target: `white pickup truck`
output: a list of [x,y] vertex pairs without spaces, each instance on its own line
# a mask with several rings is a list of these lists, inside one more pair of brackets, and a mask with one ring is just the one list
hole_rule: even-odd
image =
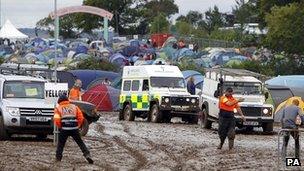
[[211,128],[213,122],[217,122],[219,117],[219,97],[222,95],[226,88],[231,87],[234,91],[234,98],[245,98],[244,102],[239,103],[242,110],[246,119],[245,123],[241,120],[239,115],[235,114],[236,120],[236,126],[240,128],[245,127],[252,129],[254,127],[262,127],[264,132],[268,132],[273,131],[273,121],[274,123],[273,106],[270,104],[265,104],[265,101],[268,97],[268,93],[263,94],[263,86],[261,81],[255,77],[259,74],[257,74],[246,70],[232,69],[225,69],[223,68],[219,69],[213,69],[206,73],[205,75],[202,92],[201,93],[200,104],[203,114],[203,124],[205,128]]

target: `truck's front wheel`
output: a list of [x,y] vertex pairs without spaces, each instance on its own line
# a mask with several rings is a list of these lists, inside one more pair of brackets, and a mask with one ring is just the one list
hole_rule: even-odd
[[199,116],[191,116],[189,120],[189,123],[192,124],[198,124]]
[[119,120],[124,120],[123,110],[120,110],[119,113]]
[[263,132],[268,132],[268,133],[273,131],[273,122],[269,123],[264,123],[262,124]]
[[124,119],[127,121],[134,121],[135,120],[135,116],[133,112],[130,104],[127,104],[124,109],[123,111]]
[[0,116],[0,140],[6,140],[10,137],[9,136],[6,129],[5,128],[4,123],[3,116]]
[[208,115],[206,107],[205,109],[204,107],[202,111],[203,115],[202,117],[204,118],[202,120],[204,128],[209,129],[211,129],[212,125],[212,123],[209,119],[208,121]]
[[163,122],[166,123],[170,123],[171,121],[172,116],[171,115],[170,111],[164,111],[162,112],[163,116]]
[[157,104],[155,104],[151,107],[150,111],[150,115],[149,118],[150,116],[150,121],[156,123],[157,123],[161,122],[162,118],[161,111],[160,112],[159,108]]

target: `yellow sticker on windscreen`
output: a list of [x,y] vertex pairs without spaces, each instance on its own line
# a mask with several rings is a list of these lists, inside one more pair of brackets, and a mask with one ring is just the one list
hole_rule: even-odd
[[30,88],[32,89],[28,89],[24,90],[26,91],[26,96],[37,96],[38,94],[38,92],[36,88]]

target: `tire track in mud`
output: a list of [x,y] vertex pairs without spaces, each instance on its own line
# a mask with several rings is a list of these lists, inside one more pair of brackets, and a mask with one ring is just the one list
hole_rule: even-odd
[[[96,150],[99,151],[101,149],[106,149],[112,146],[113,146],[112,143],[105,138],[102,138],[100,135],[96,137],[91,136],[87,136],[86,139],[87,140],[92,141],[94,144],[94,148],[93,146],[92,150]],[[117,170],[113,165],[106,163],[104,164],[95,162],[94,165],[98,166],[105,169],[107,171],[113,171]],[[101,133],[105,135],[108,135],[104,133],[105,128],[101,123],[97,122],[96,123],[96,131]],[[96,146],[96,142],[100,142],[104,144],[104,146]]]
[[[136,164],[132,169],[129,170],[133,170],[135,171],[139,170],[145,166],[148,162],[147,158],[138,150],[135,149],[128,145],[127,142],[117,136],[112,136],[106,133],[105,132],[105,126],[101,123],[97,123],[97,131],[98,131],[105,135],[110,137],[118,146],[126,150],[129,155],[133,157],[136,161],[135,160]],[[123,132],[127,133],[128,135],[132,137],[131,133],[130,135],[128,130],[123,126]],[[112,146],[111,142],[109,141],[104,141],[110,146]],[[125,124],[121,124],[123,125]]]
[[[98,146],[96,147],[95,145],[94,149],[97,149],[108,148],[112,146],[112,143],[105,138],[103,138],[99,135],[97,135],[97,137],[90,136],[86,136],[86,140],[87,140],[91,141],[95,143],[96,142],[100,142],[105,144],[105,146]],[[96,131],[102,133],[102,134],[106,135],[108,134],[105,134],[104,129],[105,131],[105,127],[100,123],[96,122]]]
[[116,143],[120,146],[127,150],[130,155],[136,160],[137,165],[132,169],[130,170],[135,171],[140,170],[142,168],[148,163],[147,159],[140,151],[136,150],[133,148],[127,145],[127,143],[120,138],[116,136],[113,137],[113,138]]
[[[181,156],[177,156],[175,155],[167,149],[167,146],[165,145],[158,144],[147,138],[143,138],[135,135],[130,132],[130,129],[128,125],[124,122],[123,123],[123,131],[129,135],[130,137],[134,137],[142,139],[151,147],[152,147],[152,150],[159,150],[163,152],[172,160],[176,163],[176,166],[172,167],[168,166],[171,170],[182,170],[185,163],[190,160],[197,157],[198,152],[199,151],[194,148],[196,147],[189,147],[185,149],[182,150],[182,154]],[[190,153],[189,151],[190,149]]]

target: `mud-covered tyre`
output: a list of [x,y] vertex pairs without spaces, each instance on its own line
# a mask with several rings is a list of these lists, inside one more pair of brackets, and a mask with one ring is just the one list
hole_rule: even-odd
[[199,116],[191,116],[189,119],[189,123],[192,124],[198,124]]
[[3,116],[0,116],[0,139],[1,141],[9,139],[9,134],[8,134],[6,129],[5,128],[4,123]]
[[36,137],[38,140],[45,140],[46,139],[48,135],[46,134],[37,134]]
[[119,118],[120,122],[122,120],[124,120],[123,110],[120,110],[119,113]]
[[149,120],[154,123],[160,123],[162,120],[162,114],[160,110],[159,111],[159,106],[156,104],[155,104],[151,107],[149,117],[150,119]]
[[124,107],[123,112],[123,114],[124,120],[129,121],[134,121],[135,120],[135,116],[134,112],[133,112],[131,107],[130,104],[128,104]]
[[87,120],[88,119],[84,119],[82,126],[79,128],[79,132],[81,136],[85,136],[88,132],[89,128],[89,124]]
[[270,123],[264,123],[262,124],[263,132],[267,132],[265,133],[269,132],[268,133],[273,131],[273,123],[272,122]]
[[212,121],[211,121],[208,119],[209,115],[208,116],[207,109],[205,108],[203,108],[202,113],[203,113],[203,117],[202,121],[203,123],[203,127],[207,129],[211,129],[212,125]]

